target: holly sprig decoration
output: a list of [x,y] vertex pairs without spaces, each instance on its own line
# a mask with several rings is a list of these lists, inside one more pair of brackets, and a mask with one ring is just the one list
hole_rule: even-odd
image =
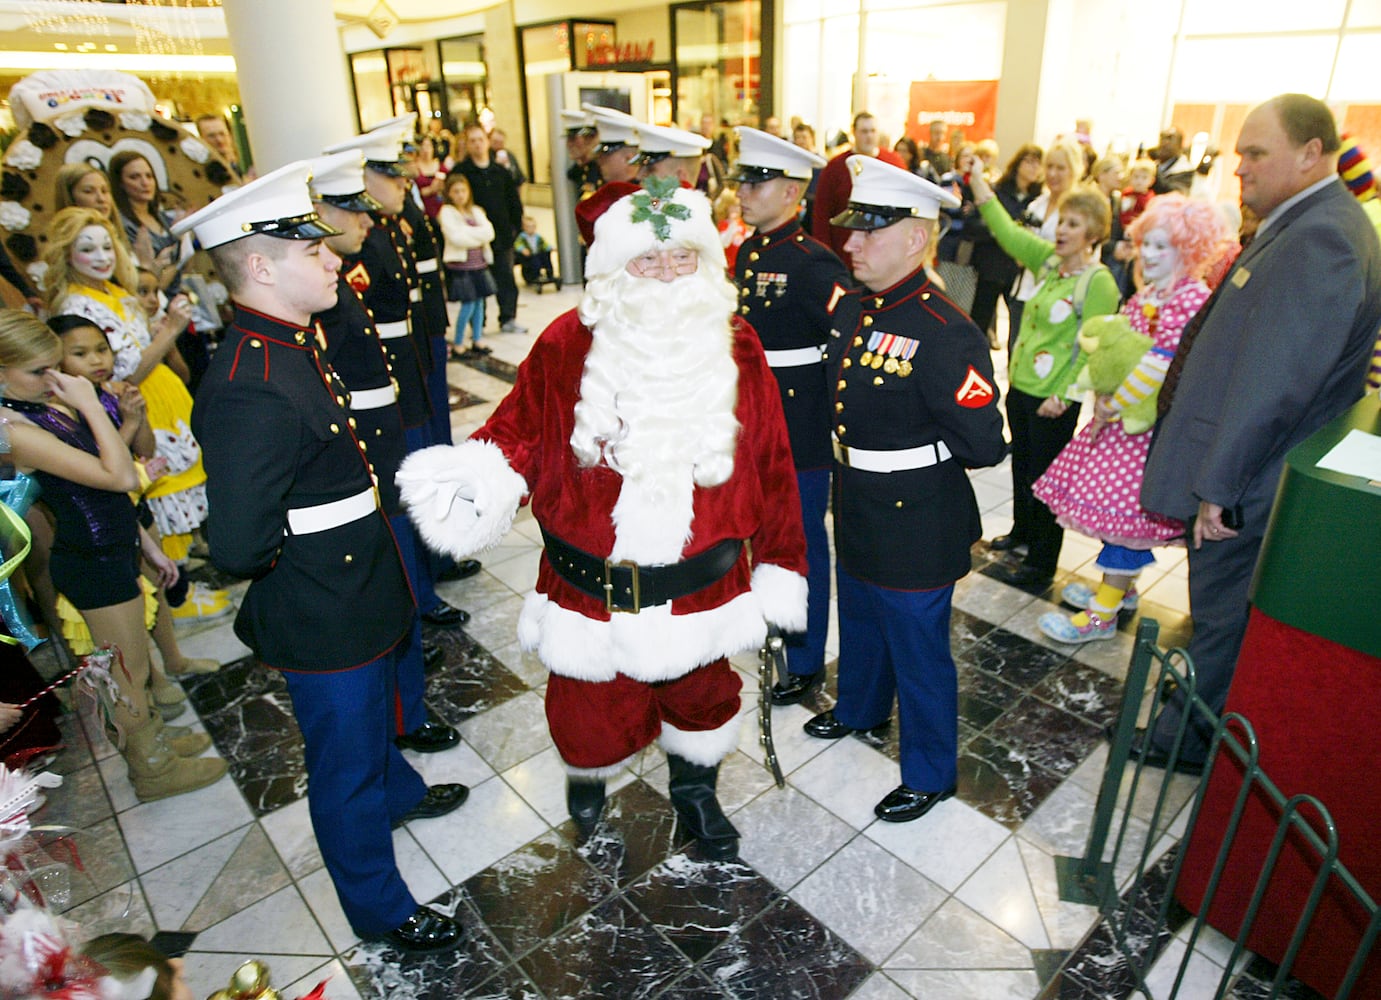
[[670,239],[670,219],[685,220],[690,217],[690,211],[685,205],[673,200],[673,195],[680,188],[676,178],[647,177],[642,182],[643,190],[632,196],[634,208],[630,218],[633,223],[649,221],[658,240],[664,242]]

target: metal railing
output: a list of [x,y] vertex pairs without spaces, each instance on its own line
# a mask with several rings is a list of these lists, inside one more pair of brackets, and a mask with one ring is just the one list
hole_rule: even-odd
[[[1245,945],[1263,907],[1287,839],[1308,851],[1316,874],[1272,983],[1269,998],[1280,997],[1330,882],[1350,895],[1368,921],[1334,1000],[1350,998],[1381,930],[1381,909],[1338,858],[1338,834],[1327,808],[1311,795],[1285,796],[1260,766],[1256,734],[1249,720],[1233,712],[1220,717],[1197,695],[1194,665],[1183,649],[1162,650],[1156,642],[1160,626],[1153,620],[1141,621],[1087,844],[1082,857],[1056,857],[1062,899],[1098,906],[1139,990],[1151,997],[1146,978],[1158,957],[1158,950],[1145,944],[1167,939],[1172,908],[1186,854],[1182,848],[1169,866],[1168,880],[1152,877],[1160,844],[1180,809],[1169,807],[1172,777],[1192,724],[1213,732],[1204,773],[1194,799],[1182,843],[1187,844],[1199,817],[1215,765],[1230,756],[1242,769],[1242,780],[1231,809],[1170,993],[1154,1000],[1177,998],[1218,892],[1249,802],[1264,797],[1280,814],[1274,833],[1213,999],[1227,996],[1248,955]],[[1126,774],[1145,693],[1154,691],[1149,730],[1153,730],[1170,690],[1175,690],[1181,717],[1150,816],[1150,827],[1133,866],[1126,894],[1120,897],[1116,873],[1130,844],[1129,835],[1137,793],[1146,764],[1139,761],[1124,792]],[[1153,667],[1159,666],[1153,684],[1149,684]]]

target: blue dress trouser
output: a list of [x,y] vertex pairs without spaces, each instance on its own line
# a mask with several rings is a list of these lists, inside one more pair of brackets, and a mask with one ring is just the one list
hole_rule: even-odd
[[444,333],[439,336],[431,336],[430,341],[433,364],[426,381],[428,394],[432,409],[430,424],[432,444],[453,444],[449,404],[449,390],[446,371],[449,347]]
[[391,826],[421,801],[427,790],[425,783],[394,746],[391,707],[394,703],[395,655],[392,651],[359,667],[339,672],[283,672],[305,746],[309,811],[319,848],[344,912],[356,934],[373,938],[397,927],[417,910],[417,903],[399,873],[395,859]]
[[837,576],[840,653],[838,675],[839,700],[833,712],[840,722],[856,730],[879,726],[889,717],[894,696],[898,701],[902,783],[922,792],[940,792],[955,786],[957,775],[957,673],[950,647],[950,625],[953,585],[926,591],[894,590],[859,581],[839,566]]
[[797,471],[796,475],[801,501],[808,567],[807,581],[809,590],[807,630],[803,633],[790,633],[785,636],[788,673],[800,675],[813,675],[823,670],[829,618],[830,566],[829,543],[825,522],[830,492],[830,469]]
[[[422,629],[419,615],[415,612],[409,633],[397,647],[398,657],[396,684],[397,695],[396,702],[395,732],[400,735],[413,732],[428,721],[424,702],[425,688],[425,669],[422,644]],[[406,514],[397,514],[389,517],[406,574],[415,594],[420,596],[421,585],[424,580],[430,588],[431,579],[413,527]]]

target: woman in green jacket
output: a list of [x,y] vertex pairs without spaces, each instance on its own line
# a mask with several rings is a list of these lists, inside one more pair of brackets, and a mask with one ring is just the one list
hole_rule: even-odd
[[1019,226],[1007,214],[976,166],[971,187],[982,218],[1002,250],[1037,276],[1038,287],[1025,306],[1009,363],[1008,422],[1012,439],[1013,527],[1009,533],[995,538],[990,545],[999,552],[1027,548],[1021,565],[999,567],[1000,578],[1022,587],[1048,584],[1055,572],[1064,533],[1052,513],[1031,494],[1032,485],[1074,434],[1081,403],[1064,397],[1079,368],[1077,333],[1084,317],[1117,312],[1120,296],[1113,277],[1099,261],[1095,250],[1110,232],[1109,201],[1095,189],[1077,186],[1065,194],[1059,204],[1059,222],[1053,244]]

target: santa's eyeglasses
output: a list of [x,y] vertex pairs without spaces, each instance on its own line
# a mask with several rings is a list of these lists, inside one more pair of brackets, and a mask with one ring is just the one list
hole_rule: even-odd
[[697,270],[699,256],[696,250],[684,248],[656,251],[650,251],[632,258],[627,265],[628,271],[638,277],[655,278],[666,280],[681,275],[691,274]]

